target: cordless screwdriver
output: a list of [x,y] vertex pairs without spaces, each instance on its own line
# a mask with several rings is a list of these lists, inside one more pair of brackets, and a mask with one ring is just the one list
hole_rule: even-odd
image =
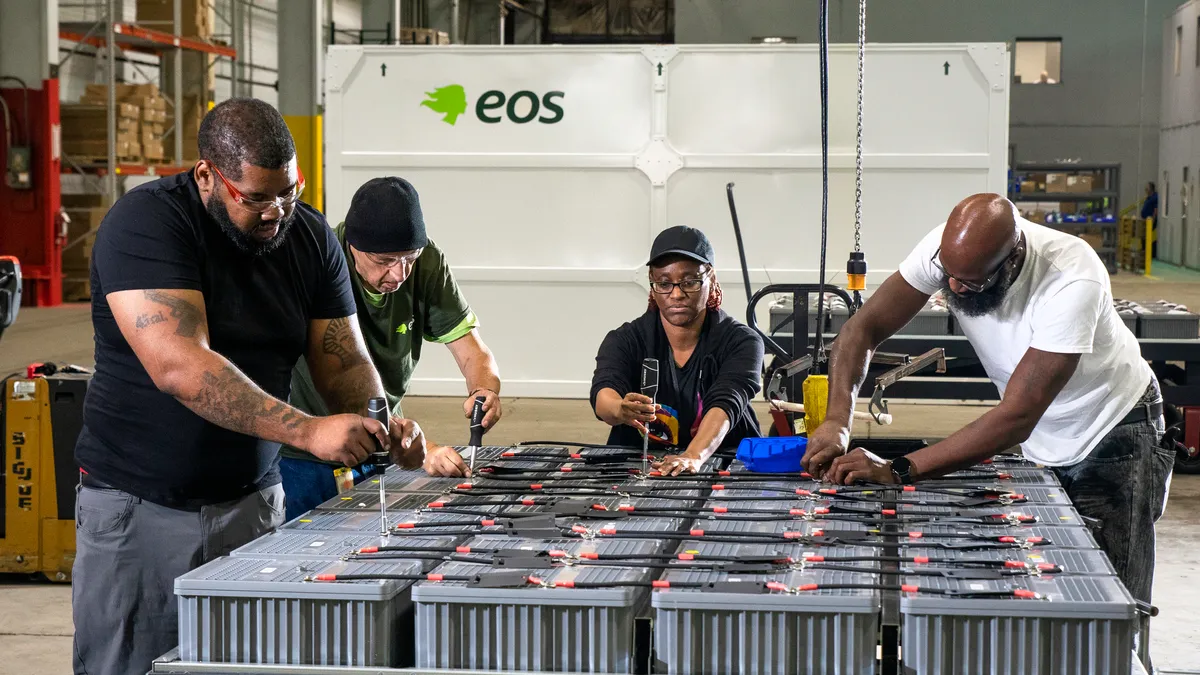
[[483,424],[484,413],[483,406],[486,401],[486,397],[482,396],[477,396],[474,400],[470,423],[470,439],[468,449],[471,455],[469,461],[469,468],[473,477],[474,473],[475,463],[476,456],[482,446],[482,440],[485,430]]
[[[390,457],[376,438],[378,451],[369,456],[369,460],[375,464],[379,482],[379,496],[381,516],[381,535],[386,536],[389,531],[386,509],[385,476],[386,469],[390,464]],[[389,425],[390,417],[386,399],[382,397],[372,397],[368,403],[368,417],[377,421],[382,425],[385,434],[390,434]]]

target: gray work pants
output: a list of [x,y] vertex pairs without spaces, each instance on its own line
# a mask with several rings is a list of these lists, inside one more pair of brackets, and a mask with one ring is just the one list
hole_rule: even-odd
[[[1160,415],[1155,419],[1120,425],[1111,430],[1084,459],[1074,465],[1052,468],[1079,514],[1094,520],[1093,532],[1100,547],[1107,555],[1121,580],[1136,599],[1150,604],[1155,557],[1155,523],[1163,513],[1167,502],[1175,452],[1159,445],[1165,429]],[[1161,402],[1157,382],[1153,382],[1144,401]]]
[[178,621],[174,587],[175,578],[280,526],[284,519],[284,491],[278,484],[233,501],[204,507],[198,511],[177,510],[151,503],[117,489],[78,488],[76,507],[76,557],[73,568],[72,599],[75,630],[73,659],[75,675],[146,675],[155,659],[178,645]]

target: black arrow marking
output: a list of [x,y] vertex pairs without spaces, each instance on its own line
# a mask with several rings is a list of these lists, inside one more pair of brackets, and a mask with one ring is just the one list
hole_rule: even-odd
[[662,76],[663,72],[663,64],[658,62],[657,66],[657,70],[658,76]]
[[944,64],[944,75],[948,76],[949,74],[950,69],[950,65],[947,60]]
[[386,77],[387,64],[381,64],[381,76]]

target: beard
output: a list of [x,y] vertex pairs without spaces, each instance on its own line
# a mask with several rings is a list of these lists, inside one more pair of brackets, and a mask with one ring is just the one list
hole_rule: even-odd
[[948,306],[953,312],[970,317],[979,317],[993,312],[1000,307],[1012,285],[1014,275],[1006,273],[991,287],[983,291],[966,295],[959,295],[950,290],[948,281],[943,284],[942,292]]
[[254,256],[263,256],[279,248],[284,242],[296,215],[295,210],[278,220],[279,230],[270,240],[260,241],[240,230],[232,220],[223,201],[215,195],[212,195],[205,206],[207,212],[212,219],[217,222],[221,230],[233,243],[239,251]]

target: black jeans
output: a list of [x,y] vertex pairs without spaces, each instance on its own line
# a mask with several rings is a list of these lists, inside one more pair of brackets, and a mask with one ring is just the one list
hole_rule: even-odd
[[[1098,522],[1092,528],[1099,545],[1106,553],[1121,580],[1136,599],[1150,603],[1155,556],[1155,523],[1164,511],[1174,460],[1174,451],[1160,447],[1159,442],[1164,432],[1164,418],[1120,425],[1111,430],[1083,460],[1073,465],[1052,468],[1079,513]],[[1152,382],[1153,391],[1157,394],[1157,384]]]

